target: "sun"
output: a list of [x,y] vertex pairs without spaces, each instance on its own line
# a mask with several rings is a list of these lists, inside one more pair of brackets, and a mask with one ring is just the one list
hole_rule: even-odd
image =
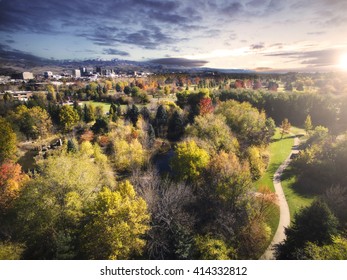
[[347,71],[347,53],[343,54],[340,58],[339,67],[344,70]]

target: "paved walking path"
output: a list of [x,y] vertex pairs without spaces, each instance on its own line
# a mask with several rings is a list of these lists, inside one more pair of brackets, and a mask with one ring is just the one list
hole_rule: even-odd
[[265,260],[274,260],[274,250],[273,246],[281,242],[285,239],[285,234],[284,229],[290,225],[290,214],[288,204],[285,197],[281,183],[281,178],[283,171],[287,168],[289,164],[292,159],[291,158],[293,154],[297,154],[299,151],[298,146],[300,142],[299,138],[295,136],[294,141],[294,146],[293,146],[290,154],[277,170],[274,175],[273,184],[274,182],[275,193],[277,194],[280,211],[280,215],[279,224],[276,232],[271,243],[265,252],[260,259]]

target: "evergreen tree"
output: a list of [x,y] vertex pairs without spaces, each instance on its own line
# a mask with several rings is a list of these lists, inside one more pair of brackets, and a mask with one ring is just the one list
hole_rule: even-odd
[[139,113],[140,114],[138,109],[136,105],[134,103],[131,108],[128,108],[127,113],[127,117],[132,123],[135,128],[139,117]]
[[164,106],[162,105],[160,105],[157,110],[155,121],[156,133],[158,137],[165,137],[165,128],[167,124],[168,119],[167,112]]
[[168,126],[168,138],[171,140],[176,141],[180,139],[184,132],[184,122],[182,116],[176,111],[175,111],[170,120]]

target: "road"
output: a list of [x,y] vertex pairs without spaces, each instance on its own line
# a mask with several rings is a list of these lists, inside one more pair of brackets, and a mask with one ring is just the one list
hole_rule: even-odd
[[274,182],[275,193],[277,194],[280,211],[280,215],[279,224],[276,232],[271,243],[265,252],[260,259],[263,260],[274,260],[274,250],[273,246],[281,242],[285,239],[285,234],[284,229],[290,225],[290,214],[288,204],[285,197],[281,183],[281,176],[284,171],[288,166],[292,159],[292,155],[298,153],[299,151],[298,147],[300,143],[299,137],[295,137],[294,140],[294,146],[293,146],[290,154],[284,162],[280,166],[274,174],[273,184]]

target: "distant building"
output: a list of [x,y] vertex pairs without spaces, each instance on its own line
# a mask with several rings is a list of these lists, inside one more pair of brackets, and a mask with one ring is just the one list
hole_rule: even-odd
[[25,80],[29,80],[34,79],[34,77],[33,73],[29,72],[23,72],[21,73],[12,75],[13,80],[14,79]]
[[75,69],[72,71],[72,75],[76,78],[80,78],[81,76],[81,71],[79,69]]
[[48,71],[44,72],[44,77],[47,78],[52,78],[53,77],[53,73],[51,71]]

